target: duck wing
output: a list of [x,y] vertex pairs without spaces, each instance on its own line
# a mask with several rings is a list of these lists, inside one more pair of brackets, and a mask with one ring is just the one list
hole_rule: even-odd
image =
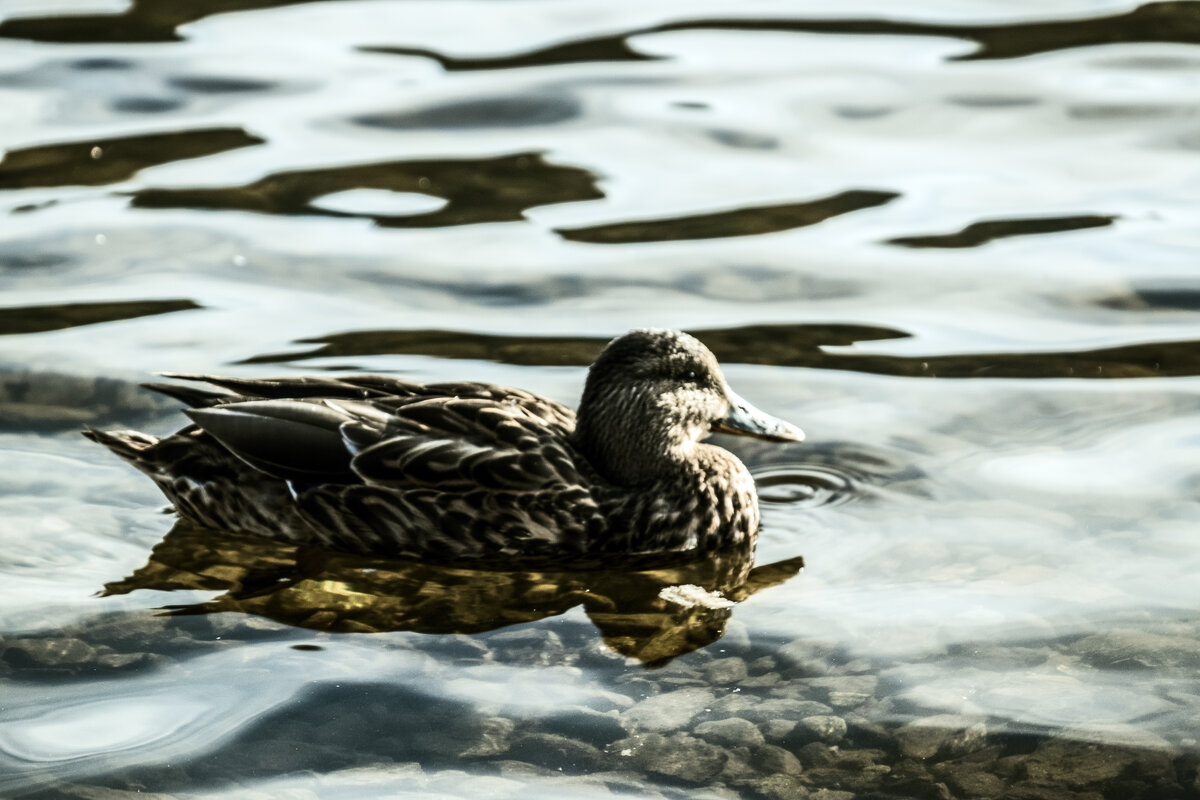
[[371,401],[385,407],[402,405],[413,398],[473,398],[501,403],[518,403],[531,412],[565,427],[570,431],[574,429],[574,413],[562,405],[525,391],[479,382],[455,382],[421,383],[391,376],[364,374],[335,377],[314,376],[249,379],[197,374],[161,373],[164,377],[205,383],[224,389],[221,393],[182,384],[146,383],[146,387],[180,400],[190,406],[199,407],[259,399],[338,399]]
[[[328,544],[378,552],[408,552],[434,558],[558,558],[583,556],[607,527],[590,469],[569,441],[574,419],[569,410],[531,395],[513,393],[500,401],[476,397],[418,399],[390,409],[391,418],[379,439],[358,450],[350,465],[363,484],[318,486],[300,496],[301,507],[316,521]],[[378,433],[352,424],[342,427],[343,436],[356,447]]]
[[333,401],[298,399],[269,399],[265,400],[236,400],[185,410],[185,414],[203,430],[245,463],[270,476],[303,485],[356,482],[357,478],[351,467],[353,452],[341,432],[343,425],[354,424],[364,428],[364,420],[375,419],[377,427],[386,421],[386,416],[369,405],[358,401]]
[[509,395],[502,401],[473,397],[415,399],[390,409],[391,417],[380,431],[372,420],[344,425],[341,432],[356,453],[350,467],[367,484],[392,487],[418,487],[458,493],[480,490],[530,492],[555,484],[569,486],[584,482],[577,453],[569,441],[570,428],[565,423],[571,412],[547,401],[531,403],[524,397]]
[[[273,477],[310,486],[320,483],[364,483],[392,487],[423,487],[458,492],[479,489],[533,490],[555,481],[569,483],[581,480],[574,449],[567,440],[573,428],[573,413],[563,406],[525,392],[482,384],[417,384],[384,379],[389,390],[408,389],[410,394],[391,393],[364,399],[346,399],[345,394],[360,394],[377,376],[361,376],[357,379],[292,379],[281,381],[203,378],[231,393],[196,392],[180,394],[196,402],[185,414],[245,463]],[[296,389],[321,391],[324,397],[299,393]]]
[[419,395],[429,386],[404,379],[387,376],[365,374],[336,377],[313,376],[251,379],[188,373],[161,373],[164,377],[204,383],[221,388],[225,392],[215,392],[181,384],[150,383],[145,385],[149,388],[182,400],[190,405],[207,405],[257,399],[277,399],[282,400],[312,398],[369,399],[412,397]]

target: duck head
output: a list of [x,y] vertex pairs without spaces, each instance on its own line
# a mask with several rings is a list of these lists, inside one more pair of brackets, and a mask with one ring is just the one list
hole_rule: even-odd
[[611,341],[591,366],[577,416],[575,444],[610,482],[631,487],[665,477],[678,469],[679,462],[695,459],[698,442],[713,432],[738,434],[779,442],[803,442],[804,434],[799,428],[760,411],[730,389],[713,354],[696,338],[678,331],[647,329],[632,331]]

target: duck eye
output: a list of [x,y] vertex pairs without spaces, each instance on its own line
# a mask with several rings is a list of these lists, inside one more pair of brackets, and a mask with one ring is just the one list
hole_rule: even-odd
[[686,380],[691,381],[695,381],[698,376],[697,372],[694,370],[688,370],[684,376]]

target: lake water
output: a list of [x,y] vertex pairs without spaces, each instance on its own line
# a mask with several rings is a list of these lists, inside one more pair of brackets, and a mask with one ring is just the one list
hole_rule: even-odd
[[[1200,796],[1200,272],[1200,2],[925,0],[922,4],[600,0],[304,1],[0,0],[0,767],[3,797],[468,798],[1192,798]],[[610,337],[640,325],[692,330],[714,349],[739,393],[809,432],[799,447],[729,442],[759,477],[765,519],[754,573],[736,558],[654,571],[495,573],[324,554],[314,566],[289,548],[175,525],[151,482],[77,434],[84,424],[167,433],[185,422],[174,401],[137,387],[163,370],[256,376],[369,370],[425,380],[474,379],[521,387],[574,404],[589,361]],[[682,588],[720,589],[735,605]]]

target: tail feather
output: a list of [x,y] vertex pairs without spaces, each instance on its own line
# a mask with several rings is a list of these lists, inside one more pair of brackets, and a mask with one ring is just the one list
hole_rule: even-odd
[[83,436],[106,447],[115,454],[146,472],[148,468],[146,461],[147,451],[160,441],[157,437],[131,430],[117,431],[105,431],[89,427],[81,432]]
[[142,383],[143,387],[171,397],[182,402],[192,408],[202,408],[209,407],[240,398],[227,392],[215,391],[190,385],[161,383]]

